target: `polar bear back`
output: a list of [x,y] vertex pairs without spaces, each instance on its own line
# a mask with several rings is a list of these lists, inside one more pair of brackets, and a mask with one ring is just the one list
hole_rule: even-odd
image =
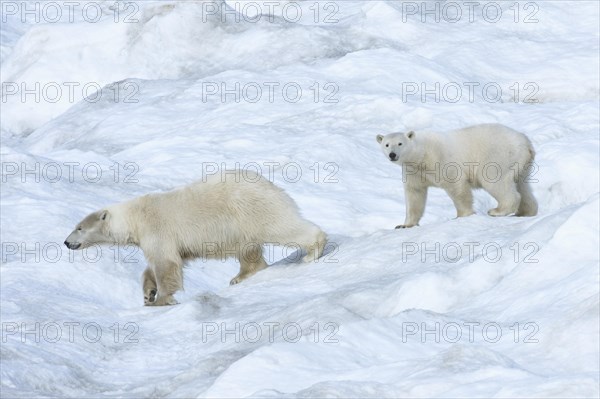
[[454,159],[458,161],[465,162],[489,163],[494,162],[501,165],[509,163],[525,163],[531,158],[532,145],[528,138],[523,134],[506,126],[499,124],[482,124],[461,129],[448,133],[446,157],[449,160]]
[[430,175],[425,173],[415,174],[409,177],[412,185],[420,185],[419,181],[425,179],[429,184],[441,187],[448,187],[455,183],[451,180],[443,178],[448,170],[455,168],[461,168],[460,180],[467,180],[472,187],[482,187],[485,180],[490,181],[490,176],[513,176],[520,173],[533,159],[535,154],[531,142],[525,135],[506,126],[499,124],[481,124],[445,133],[429,132],[417,132],[414,147],[411,151],[409,157],[402,162],[417,164],[423,171],[441,170],[441,173]]
[[[127,229],[143,249],[158,244],[165,250],[199,257],[206,249],[199,246],[214,242],[224,251],[248,243],[276,242],[293,229],[301,230],[312,224],[301,218],[296,204],[285,192],[261,176],[249,171],[237,171],[228,174],[211,176],[203,182],[197,182],[176,190],[164,193],[149,194],[121,204],[115,205],[109,209],[115,216],[114,230]],[[177,248],[168,246],[169,243],[177,243]]]

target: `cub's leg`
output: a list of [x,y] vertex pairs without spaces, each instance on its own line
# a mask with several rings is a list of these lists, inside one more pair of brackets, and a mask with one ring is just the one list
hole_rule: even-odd
[[151,267],[147,267],[144,272],[142,276],[142,281],[144,297],[144,304],[148,305],[156,300],[157,288],[154,272]]
[[396,226],[396,229],[403,228],[409,228],[417,225],[424,213],[427,196],[427,187],[416,187],[412,185],[405,184],[405,195],[407,204],[406,207],[406,216],[404,224]]
[[159,260],[154,262],[152,267],[156,279],[157,289],[157,297],[155,301],[147,304],[154,306],[174,305],[178,303],[173,296],[177,291],[183,289],[183,279],[182,262],[179,260],[176,261],[172,260]]
[[473,207],[473,198],[472,191],[471,187],[467,184],[456,183],[451,185],[452,186],[445,190],[452,200],[454,204],[457,211],[457,217],[464,217],[469,216],[474,214]]
[[230,285],[238,284],[239,283],[261,270],[266,268],[267,265],[263,258],[263,249],[261,244],[253,243],[244,246],[239,256],[240,270],[238,274],[230,281]]

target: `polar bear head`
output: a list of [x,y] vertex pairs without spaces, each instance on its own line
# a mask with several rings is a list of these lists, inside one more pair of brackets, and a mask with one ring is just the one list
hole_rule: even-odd
[[87,216],[79,223],[77,225],[73,231],[66,239],[64,243],[71,250],[83,249],[95,244],[104,244],[113,243],[109,233],[109,214],[108,210],[102,210],[93,213]]
[[383,152],[388,159],[393,162],[401,162],[406,160],[406,155],[411,152],[411,149],[415,135],[413,131],[406,133],[393,133],[385,135],[376,135],[377,142],[381,144],[380,145]]

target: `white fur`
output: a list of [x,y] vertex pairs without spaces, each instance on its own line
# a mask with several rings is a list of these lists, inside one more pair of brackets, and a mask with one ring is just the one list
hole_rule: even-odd
[[[264,178],[249,171],[238,171],[231,174],[210,177],[206,182],[198,182],[167,193],[150,194],[122,203],[114,205],[90,215],[79,224],[81,231],[75,230],[67,239],[66,243],[84,243],[84,247],[96,243],[137,244],[143,251],[149,265],[143,276],[144,290],[146,305],[163,305],[176,303],[172,295],[182,287],[182,266],[185,259],[235,257],[240,260],[240,273],[230,282],[235,285],[267,266],[262,256],[262,244],[269,243],[298,246],[307,251],[304,261],[311,261],[321,256],[326,242],[326,235],[315,225],[302,218],[294,201],[282,190]],[[95,227],[102,224],[100,236]],[[102,221],[102,213],[107,211],[107,217]]]
[[378,135],[377,140],[387,158],[403,168],[402,174],[407,204],[405,223],[396,228],[411,227],[417,225],[424,212],[428,187],[438,187],[444,189],[454,202],[458,217],[470,216],[473,212],[472,188],[482,188],[492,195],[498,202],[498,206],[488,211],[491,216],[505,216],[513,213],[519,216],[533,216],[537,214],[537,203],[531,192],[527,179],[527,173],[536,154],[531,143],[525,135],[501,124],[483,124],[465,128],[444,134],[429,132],[392,133],[385,136]]

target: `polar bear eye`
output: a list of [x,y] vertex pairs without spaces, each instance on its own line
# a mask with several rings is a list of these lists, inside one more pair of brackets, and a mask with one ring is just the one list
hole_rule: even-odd
[[403,144],[401,143],[397,144],[400,146]]
[[386,144],[386,147],[389,147],[389,144]]
[[78,227],[77,230],[80,231],[83,229],[80,227]]

